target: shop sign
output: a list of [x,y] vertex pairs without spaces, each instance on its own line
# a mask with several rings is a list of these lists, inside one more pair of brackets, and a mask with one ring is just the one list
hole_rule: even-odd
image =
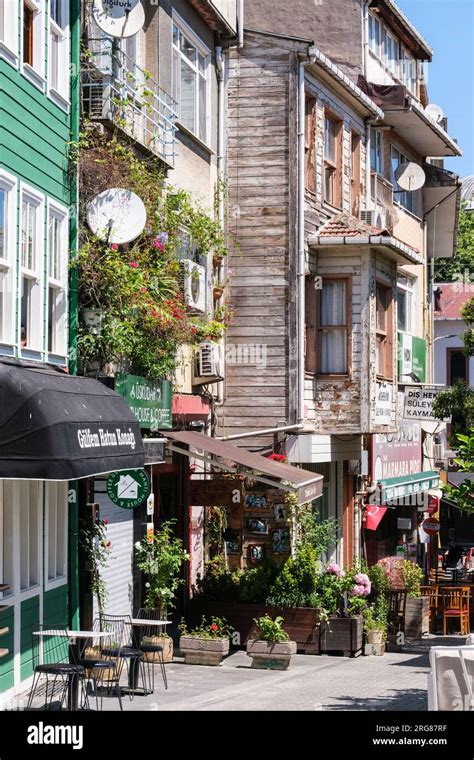
[[436,535],[440,530],[440,523],[435,517],[430,517],[423,521],[422,526],[423,530],[429,535]]
[[376,383],[375,406],[375,410],[374,423],[377,425],[392,425],[392,411],[393,389],[392,385],[389,383]]
[[127,470],[111,472],[107,480],[107,493],[111,501],[118,506],[125,509],[132,509],[140,505],[146,501],[151,491],[151,484],[150,479],[146,471],[142,469]]
[[372,438],[372,475],[374,480],[378,481],[389,478],[394,478],[416,474],[422,470],[422,453],[421,430],[420,424],[416,421],[404,420],[400,413],[403,407],[403,392],[398,392],[398,405],[399,415],[397,419],[397,432],[374,434]]
[[426,386],[422,388],[405,388],[404,413],[404,419],[430,420],[434,421],[438,419],[433,414],[432,406],[435,399],[443,388]]
[[153,380],[134,375],[118,373],[115,378],[115,391],[123,396],[126,402],[134,414],[141,428],[150,430],[167,429],[172,429],[172,385],[170,380]]
[[410,518],[397,518],[397,528],[401,530],[411,530],[412,526],[412,522]]
[[190,504],[198,506],[225,506],[229,507],[239,505],[243,505],[244,496],[242,480],[237,479],[214,478],[216,479],[196,480],[191,480],[189,484],[190,490]]
[[420,383],[424,383],[426,379],[426,340],[402,332],[398,332],[398,378],[401,383],[409,383],[414,381],[409,374],[415,375]]
[[381,488],[381,501],[385,503],[415,495],[422,492],[435,488],[439,485],[439,475],[437,471],[427,471],[418,473],[415,475],[407,476],[399,478],[387,479],[379,481]]

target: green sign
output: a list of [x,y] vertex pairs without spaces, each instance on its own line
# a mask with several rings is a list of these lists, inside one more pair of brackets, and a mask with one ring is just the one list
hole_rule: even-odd
[[151,491],[151,485],[149,477],[146,471],[142,469],[132,469],[123,471],[111,472],[107,480],[107,492],[111,501],[118,506],[125,509],[132,509],[140,505],[146,501]]
[[164,380],[153,380],[133,375],[117,373],[115,380],[115,391],[121,394],[135,415],[141,428],[153,431],[161,429],[172,429],[172,385],[170,381]]
[[377,482],[381,489],[381,498],[383,502],[402,498],[435,488],[439,487],[439,473],[436,471],[426,471],[415,474],[396,478],[382,479]]
[[[401,383],[419,382],[426,383],[426,340],[402,332],[398,332],[398,378]],[[410,376],[412,375],[416,376],[417,380]]]

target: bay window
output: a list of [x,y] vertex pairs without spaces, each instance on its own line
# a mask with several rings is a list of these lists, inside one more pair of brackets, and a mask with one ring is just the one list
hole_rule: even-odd
[[173,60],[173,96],[176,101],[180,123],[203,142],[209,142],[209,73],[210,51],[181,20],[174,17],[173,22],[173,38],[172,42]]
[[16,67],[18,60],[18,12],[16,0],[0,0],[0,58],[3,58]]
[[44,69],[45,57],[44,0],[23,0],[22,7],[22,32],[21,36],[23,72],[33,84],[41,89],[44,89],[45,73]]
[[382,33],[381,24],[378,18],[374,14],[369,14],[369,46],[373,53],[379,58],[381,54],[381,35]]
[[319,293],[319,305],[317,312],[318,373],[323,374],[347,374],[349,370],[349,352],[348,348],[349,330],[349,280],[341,278],[329,279],[324,278],[322,289]]
[[0,343],[14,344],[15,340],[14,330],[15,320],[15,301],[16,263],[16,181],[14,177],[0,170]]
[[340,144],[340,140],[342,131],[342,123],[326,113],[324,123],[324,200],[332,206],[338,207],[342,206],[342,153]]
[[48,242],[47,258],[48,262],[47,273],[47,352],[65,357],[67,348],[67,270],[68,251],[67,210],[50,201],[48,212]]
[[49,31],[49,50],[48,54],[49,62],[49,96],[61,106],[67,105],[69,94],[69,0],[50,0]]
[[32,191],[23,189],[21,197],[20,254],[20,343],[22,347],[38,351],[42,351],[42,323],[41,317],[42,300],[42,284],[44,249],[43,224],[43,198]]
[[391,379],[393,375],[393,362],[392,349],[393,345],[392,306],[392,291],[390,287],[379,284],[376,287],[376,369],[377,375],[387,379]]

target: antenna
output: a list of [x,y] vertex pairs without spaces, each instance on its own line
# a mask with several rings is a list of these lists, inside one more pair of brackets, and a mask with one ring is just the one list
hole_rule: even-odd
[[414,162],[405,162],[398,166],[395,172],[395,177],[399,191],[407,191],[412,192],[418,190],[425,184],[426,176],[423,168]]
[[434,121],[439,124],[444,118],[444,113],[442,109],[439,105],[433,103],[428,105],[427,105],[425,109],[425,113]]
[[146,223],[146,209],[141,199],[134,193],[128,190],[120,188],[111,188],[99,194],[87,205],[87,221],[90,228],[95,235],[109,243],[120,244],[129,242],[137,237],[142,231]]
[[124,0],[123,5],[118,5],[115,0],[94,0],[92,12],[95,21],[102,31],[113,37],[124,38],[132,36],[142,28],[145,21],[145,12],[140,0]]

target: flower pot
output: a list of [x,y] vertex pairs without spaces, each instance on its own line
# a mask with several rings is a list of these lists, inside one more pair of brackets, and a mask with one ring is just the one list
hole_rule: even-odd
[[100,309],[87,308],[89,309],[82,309],[80,312],[80,316],[83,323],[88,327],[89,331],[92,335],[98,335],[101,333],[103,316],[103,311]]
[[297,653],[297,645],[295,641],[272,642],[257,640],[249,640],[247,643],[247,655],[252,658],[252,668],[261,669],[286,670],[289,667],[292,655]]
[[213,290],[213,296],[215,301],[217,301],[221,299],[223,295],[224,291],[224,287],[216,286]]
[[212,260],[213,266],[216,269],[220,267],[222,263],[224,257],[222,256],[214,255]]
[[[173,660],[173,641],[171,637],[167,636],[150,636],[148,637],[143,637],[141,641],[142,645],[161,646],[162,648],[162,654],[164,663],[171,663]],[[144,660],[148,662],[159,663],[161,662],[161,655],[157,652],[146,652],[144,655]]]
[[375,645],[384,643],[384,632],[379,630],[370,630],[367,634],[367,643]]
[[222,638],[209,639],[191,636],[181,636],[179,646],[181,652],[184,656],[185,664],[190,664],[216,666],[220,665],[224,656],[228,655],[230,646],[230,640]]
[[341,652],[346,656],[357,656],[362,653],[363,643],[363,617],[360,615],[344,618],[333,617],[326,621],[320,623],[320,648],[321,652]]

